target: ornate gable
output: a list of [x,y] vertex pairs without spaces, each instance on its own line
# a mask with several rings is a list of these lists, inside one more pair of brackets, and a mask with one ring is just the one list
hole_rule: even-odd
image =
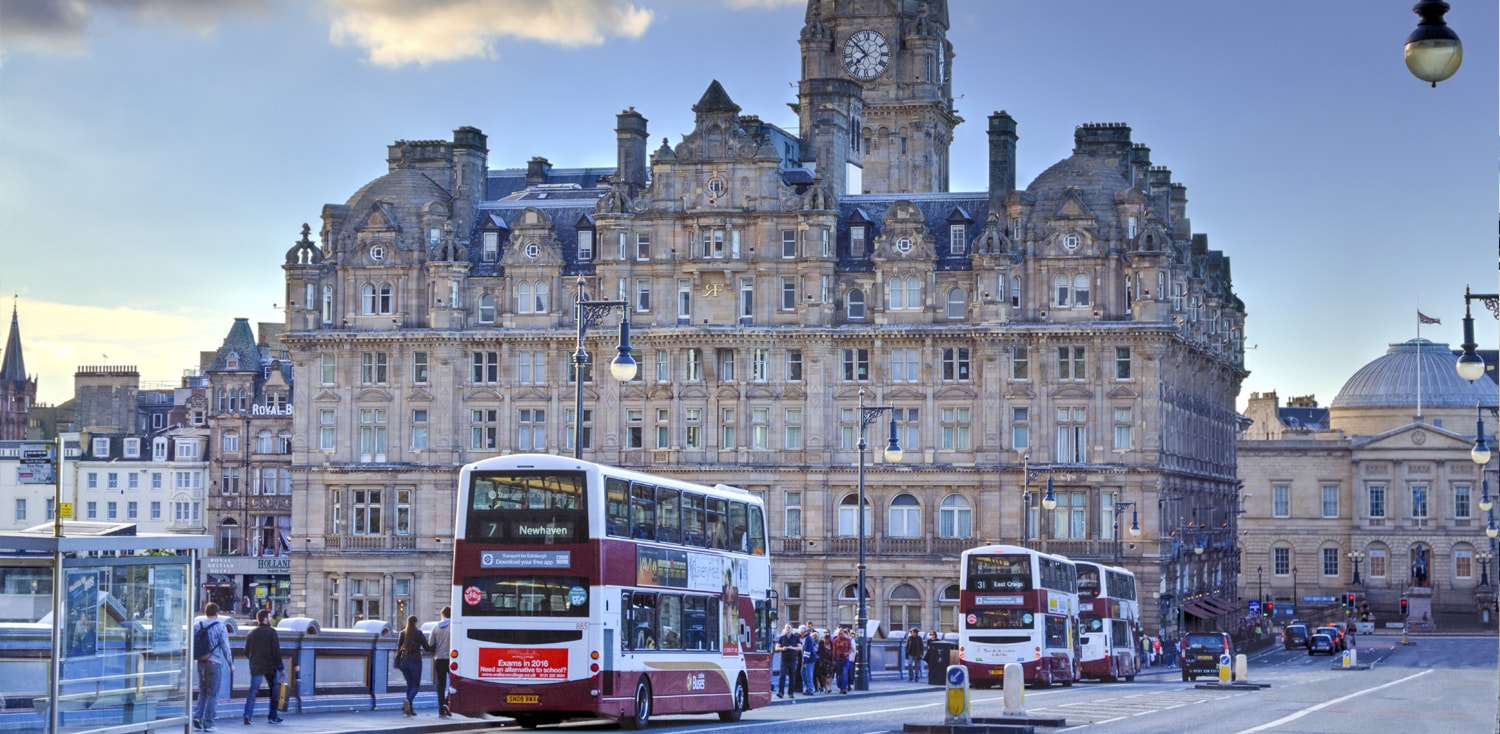
[[873,260],[912,261],[928,263],[936,259],[935,238],[929,230],[922,210],[910,201],[898,200],[890,205],[884,215],[884,227],[874,241]]
[[549,215],[541,209],[528,207],[513,219],[511,236],[500,261],[503,267],[524,269],[534,266],[560,268],[564,263],[559,242]]

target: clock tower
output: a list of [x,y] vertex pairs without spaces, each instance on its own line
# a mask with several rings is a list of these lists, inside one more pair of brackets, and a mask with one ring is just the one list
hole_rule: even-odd
[[[802,71],[798,110],[806,156],[816,156],[820,171],[849,162],[862,168],[861,193],[946,192],[949,184],[949,151],[954,129],[962,120],[953,109],[951,76],[952,48],[946,37],[949,26],[947,0],[810,0],[801,37]],[[848,122],[846,162],[824,156],[835,149],[827,120],[829,109]],[[835,92],[858,89],[851,100]]]

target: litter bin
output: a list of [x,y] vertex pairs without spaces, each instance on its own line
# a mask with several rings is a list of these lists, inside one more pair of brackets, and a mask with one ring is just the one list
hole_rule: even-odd
[[929,642],[924,658],[928,669],[927,684],[946,686],[946,671],[952,657],[951,653],[956,650],[956,643],[939,640]]

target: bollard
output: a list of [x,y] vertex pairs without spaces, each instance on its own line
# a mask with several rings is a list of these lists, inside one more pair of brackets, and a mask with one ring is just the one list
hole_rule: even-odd
[[1003,688],[1003,715],[1009,716],[1026,717],[1024,706],[1024,673],[1022,665],[1018,663],[1009,663],[1004,667]]
[[1349,663],[1351,667],[1357,666],[1357,650],[1351,647],[1347,652]]
[[969,681],[966,667],[962,665],[951,665],[947,668],[946,675],[947,695],[946,700],[945,725],[971,725]]
[[1235,656],[1235,675],[1234,677],[1237,682],[1248,682],[1249,678],[1248,673],[1248,657],[1244,654],[1239,654]]
[[1221,684],[1226,684],[1230,682],[1231,671],[1230,664],[1230,658],[1228,652],[1220,655],[1218,670],[1218,679]]

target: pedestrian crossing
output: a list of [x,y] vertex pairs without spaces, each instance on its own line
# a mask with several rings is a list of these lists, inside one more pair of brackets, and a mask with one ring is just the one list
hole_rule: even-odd
[[1144,715],[1241,695],[1247,695],[1247,691],[1219,691],[1191,688],[1146,691],[1090,700],[1039,706],[1027,705],[1027,716],[1039,718],[1065,718],[1068,727],[1102,724],[1131,717]]

